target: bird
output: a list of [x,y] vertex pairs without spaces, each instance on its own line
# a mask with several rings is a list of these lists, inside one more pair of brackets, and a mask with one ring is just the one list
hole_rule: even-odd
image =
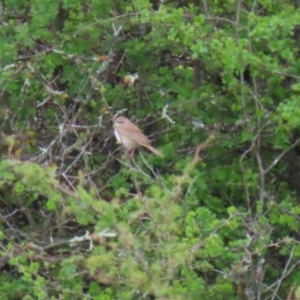
[[135,149],[140,145],[146,148],[156,155],[162,157],[163,157],[162,153],[156,149],[152,146],[149,140],[142,132],[138,127],[125,117],[121,116],[114,119],[114,133],[116,138],[118,142],[122,144],[127,151],[132,157]]

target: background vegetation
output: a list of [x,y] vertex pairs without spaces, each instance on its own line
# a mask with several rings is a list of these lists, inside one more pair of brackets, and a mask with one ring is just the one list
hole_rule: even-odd
[[[3,1],[0,5],[0,122],[1,129],[0,197],[0,299],[179,299],[300,299],[299,247],[300,147],[300,10],[298,1],[284,0],[215,1],[197,0],[137,0],[133,1],[109,0],[62,0],[32,1]],[[128,117],[142,128],[164,155],[163,160],[142,149],[136,154],[132,163],[128,161],[112,135],[112,118],[117,113]]]

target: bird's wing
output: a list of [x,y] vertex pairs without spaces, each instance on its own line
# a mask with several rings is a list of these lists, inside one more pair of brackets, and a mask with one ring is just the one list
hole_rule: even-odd
[[142,132],[137,126],[132,123],[125,127],[128,127],[126,128],[120,128],[120,126],[117,130],[121,133],[119,134],[123,135],[123,136],[133,140],[137,142],[136,143],[143,145],[150,145],[151,143],[149,140]]

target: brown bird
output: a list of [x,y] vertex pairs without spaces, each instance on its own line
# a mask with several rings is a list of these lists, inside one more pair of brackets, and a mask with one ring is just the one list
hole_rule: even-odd
[[118,142],[119,142],[123,145],[130,155],[132,155],[134,151],[139,145],[143,146],[158,156],[163,157],[162,153],[158,151],[158,150],[151,146],[151,142],[149,140],[136,125],[134,125],[131,121],[124,117],[120,116],[121,117],[117,117],[114,121],[114,133]]

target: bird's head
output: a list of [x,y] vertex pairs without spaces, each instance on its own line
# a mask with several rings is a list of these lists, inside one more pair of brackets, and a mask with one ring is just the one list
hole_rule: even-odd
[[128,120],[124,117],[120,116],[120,117],[115,118],[114,122],[115,126],[121,126],[126,124],[127,122],[128,124]]

